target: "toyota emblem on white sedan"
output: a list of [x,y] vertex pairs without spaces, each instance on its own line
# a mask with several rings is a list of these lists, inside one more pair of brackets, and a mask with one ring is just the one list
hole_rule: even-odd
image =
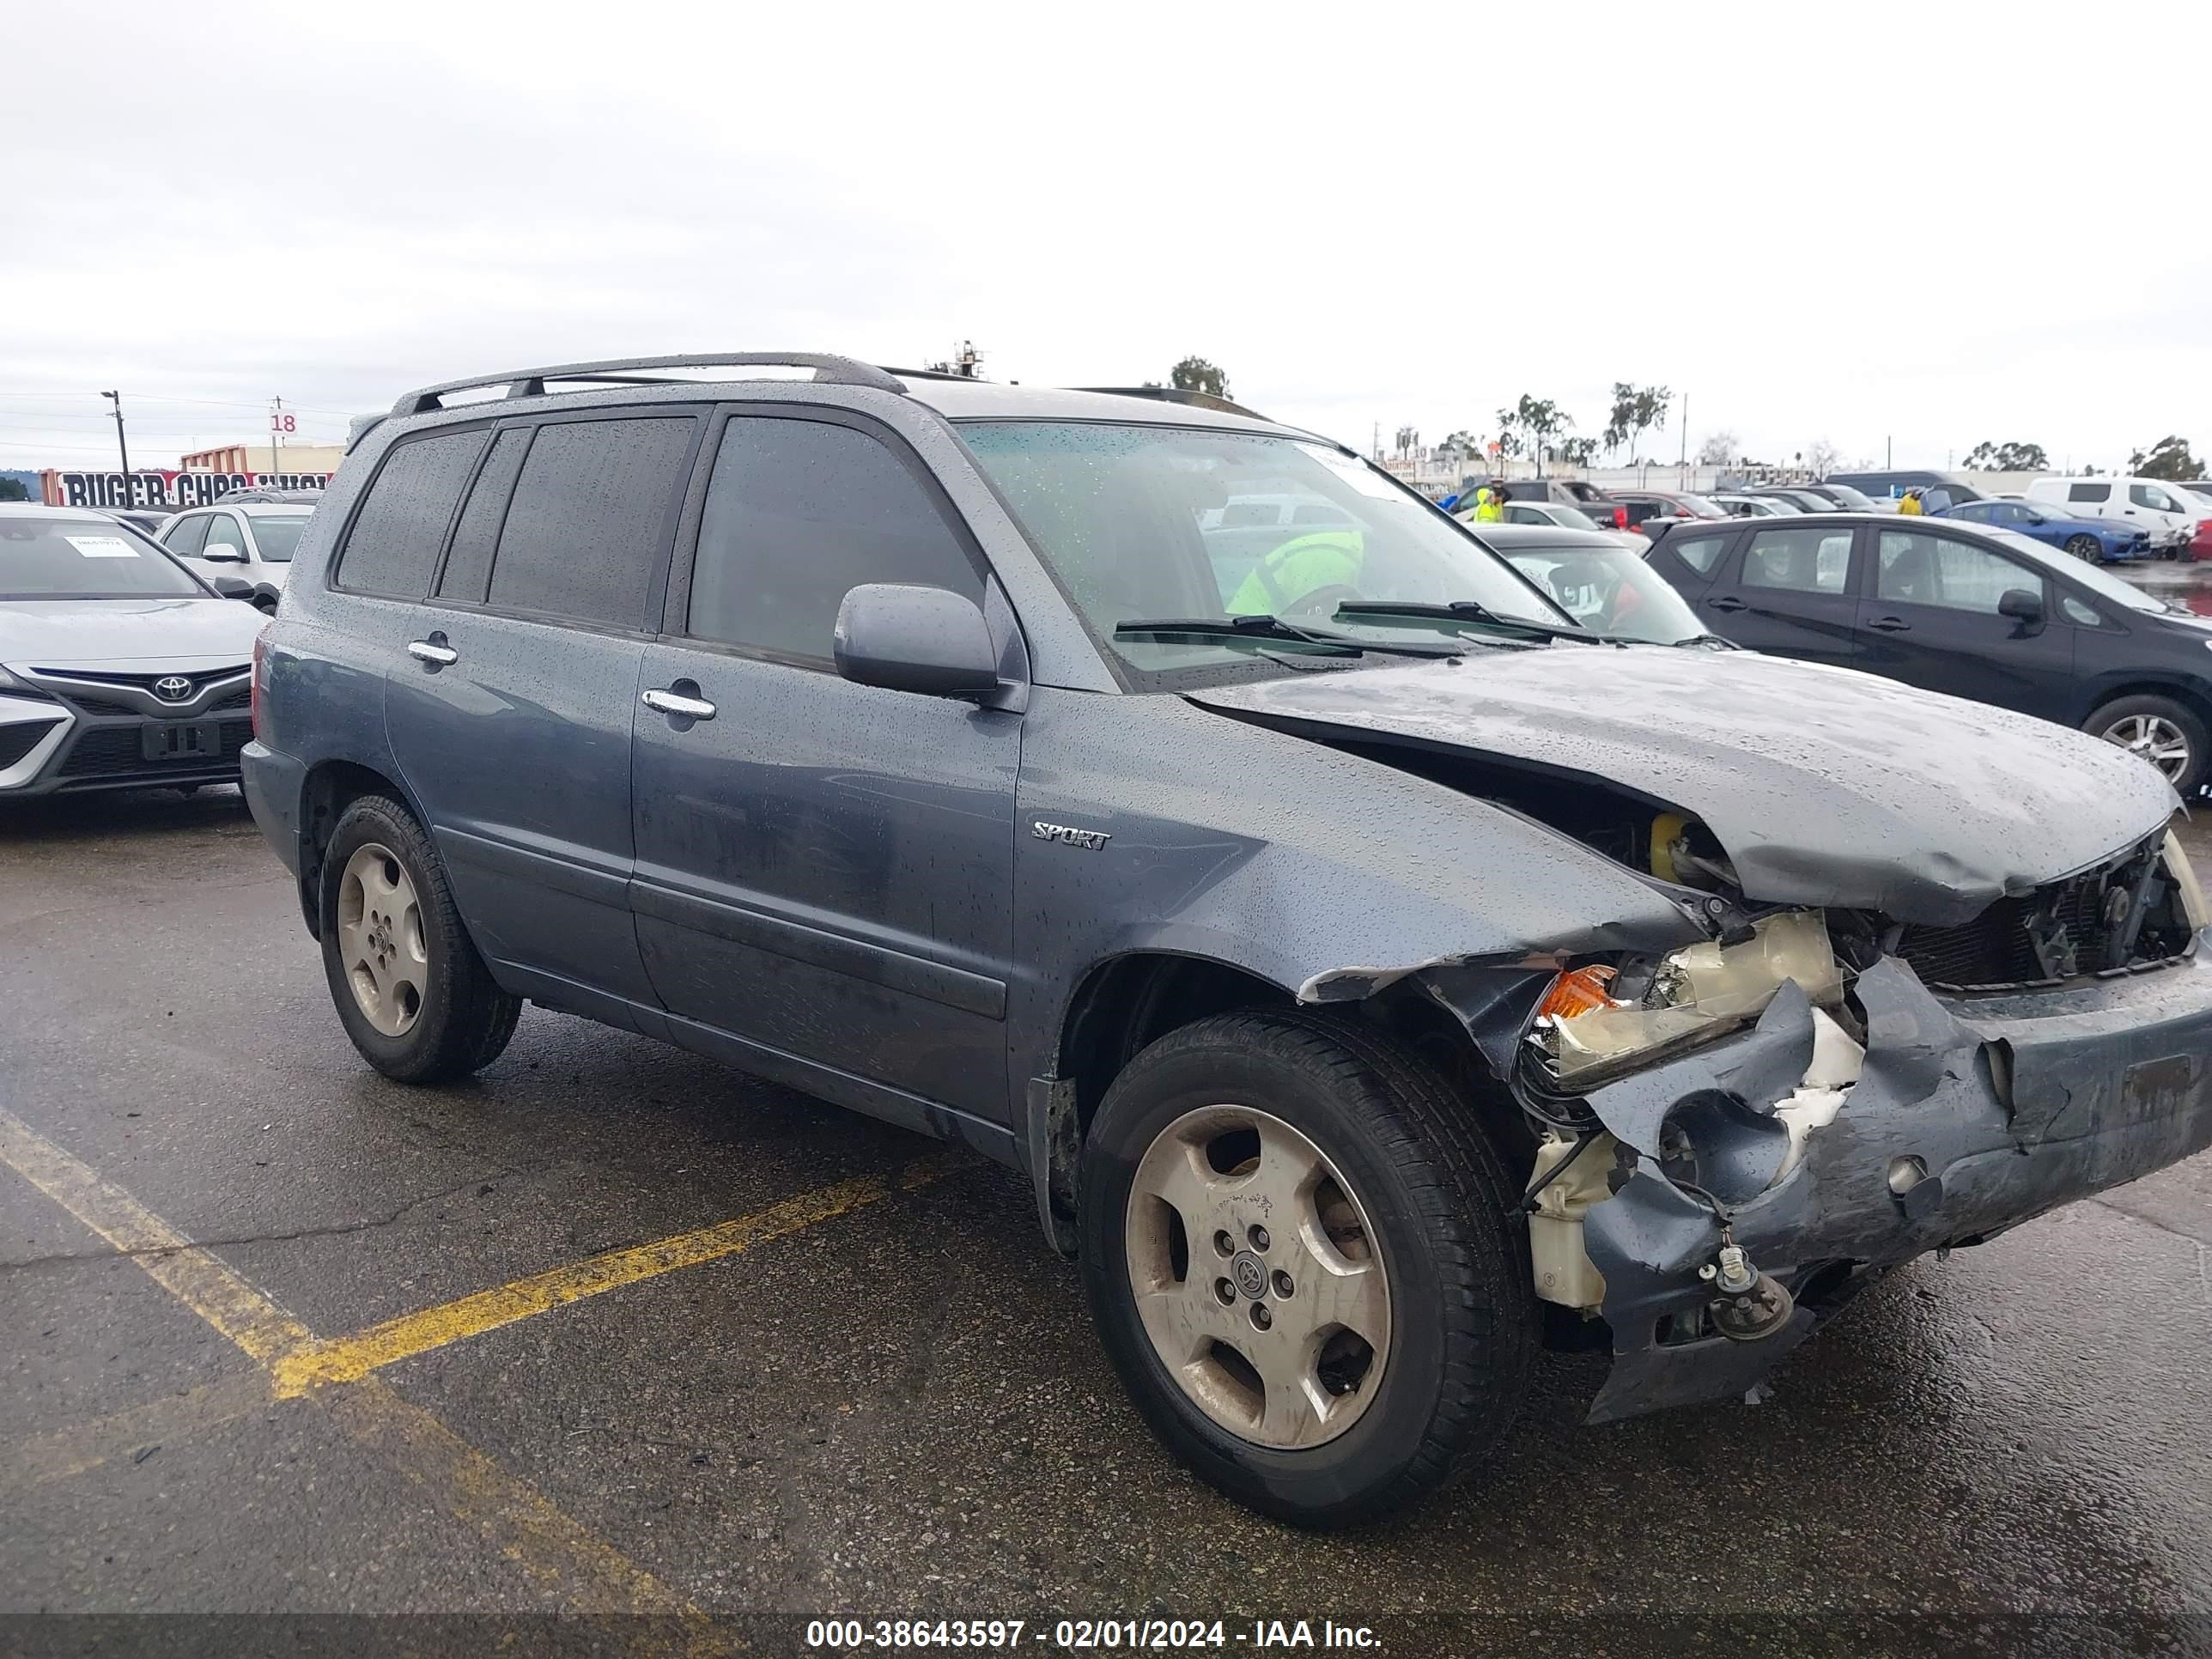
[[165,702],[174,703],[187,700],[192,693],[192,684],[188,678],[179,676],[169,676],[155,680],[152,689],[156,696]]

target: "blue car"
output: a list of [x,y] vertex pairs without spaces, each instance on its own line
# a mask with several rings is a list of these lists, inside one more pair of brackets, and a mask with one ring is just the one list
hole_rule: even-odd
[[2053,515],[2042,503],[2000,498],[1969,501],[1946,509],[1939,515],[2005,527],[2048,544],[2089,563],[2117,562],[2151,557],[2152,550],[2146,530],[2109,521]]

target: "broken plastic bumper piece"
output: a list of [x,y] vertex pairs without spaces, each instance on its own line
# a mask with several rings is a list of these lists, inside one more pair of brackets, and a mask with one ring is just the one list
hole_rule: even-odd
[[[1855,1080],[1837,1087],[1834,1022],[1794,982],[1773,997],[1755,1024],[1587,1092],[1589,1110],[1623,1147],[1611,1197],[1589,1204],[1578,1218],[1614,1343],[1615,1367],[1590,1413],[1593,1422],[1747,1394],[1843,1297],[1878,1273],[1932,1249],[1978,1243],[2054,1207],[2141,1177],[2212,1146],[2212,933],[2188,960],[2151,972],[2014,994],[1938,999],[1905,966],[1887,957],[1857,976],[1852,990],[1866,1036]],[[1723,1242],[1742,1247],[1800,1301],[1787,1322],[1757,1341],[1730,1340],[1714,1327],[1709,1267]]]

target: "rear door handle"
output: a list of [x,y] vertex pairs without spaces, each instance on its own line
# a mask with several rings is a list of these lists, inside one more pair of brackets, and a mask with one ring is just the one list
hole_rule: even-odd
[[669,715],[700,720],[709,720],[714,718],[718,709],[714,702],[697,696],[683,695],[672,689],[649,689],[641,693],[641,700],[647,707]]
[[1887,633],[1899,633],[1910,631],[1911,625],[1903,619],[1896,617],[1885,617],[1871,620],[1865,625],[1872,630]]
[[1708,601],[1709,608],[1712,610],[1725,612],[1741,611],[1748,608],[1747,602],[1733,596],[1725,596]]
[[443,634],[434,634],[429,640],[410,641],[406,647],[408,653],[420,661],[434,665],[449,665],[458,661],[459,653],[445,644]]

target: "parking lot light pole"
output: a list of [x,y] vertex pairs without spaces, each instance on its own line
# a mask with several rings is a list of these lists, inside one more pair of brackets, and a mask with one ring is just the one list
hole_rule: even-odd
[[112,416],[117,427],[121,466],[126,495],[126,505],[137,505],[131,498],[130,477],[131,472],[125,429],[125,421],[120,404],[118,390],[103,391],[99,394],[113,404]]

